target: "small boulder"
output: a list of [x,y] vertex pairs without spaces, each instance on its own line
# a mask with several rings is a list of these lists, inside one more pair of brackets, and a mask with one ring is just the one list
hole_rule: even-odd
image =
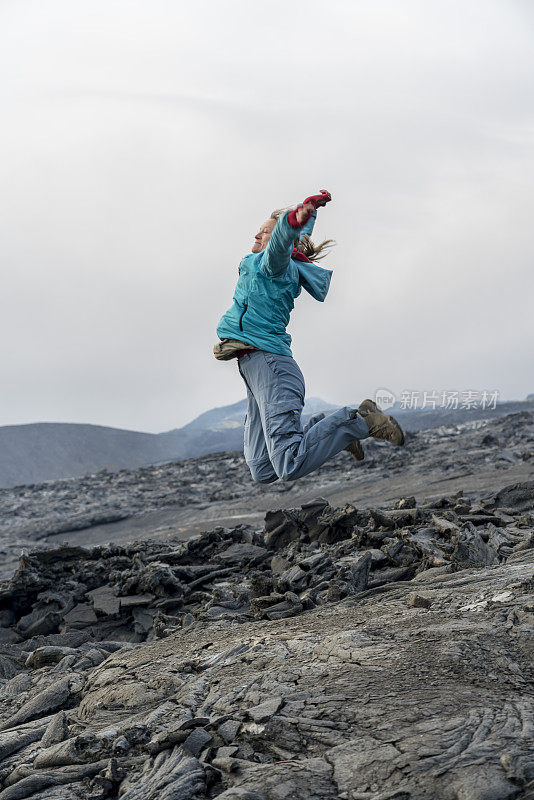
[[212,740],[212,735],[203,728],[199,727],[194,729],[185,740],[183,744],[183,749],[187,751],[192,755],[196,757]]
[[233,742],[237,736],[242,723],[238,720],[230,719],[220,725],[217,730],[218,734],[228,743]]
[[268,552],[266,548],[247,543],[240,542],[233,544],[217,556],[218,560],[228,565],[239,564],[257,564],[262,562],[268,556]]
[[281,707],[283,703],[282,697],[273,697],[258,705],[247,710],[249,716],[254,722],[259,723],[264,722],[271,718]]
[[415,608],[423,608],[428,609],[432,605],[432,601],[428,598],[417,594],[412,594],[408,601],[408,607]]

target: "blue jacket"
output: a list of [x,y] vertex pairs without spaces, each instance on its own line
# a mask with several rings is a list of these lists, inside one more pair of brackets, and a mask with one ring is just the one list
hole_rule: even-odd
[[287,212],[280,216],[265,249],[259,253],[246,255],[239,265],[239,277],[234,293],[232,306],[222,317],[217,328],[219,338],[235,339],[272,353],[291,356],[291,337],[286,331],[295,300],[303,288],[318,301],[324,301],[329,288],[332,272],[310,262],[303,262],[291,257],[296,238],[303,234],[311,234],[315,220],[316,214],[299,230],[288,225]]

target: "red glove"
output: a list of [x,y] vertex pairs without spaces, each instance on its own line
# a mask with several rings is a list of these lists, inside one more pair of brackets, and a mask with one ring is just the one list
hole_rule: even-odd
[[321,189],[321,194],[313,194],[309,197],[299,206],[288,213],[287,220],[292,228],[300,228],[307,223],[313,212],[309,210],[304,219],[297,223],[297,211],[307,205],[311,205],[315,209],[325,206],[332,199],[332,195],[324,189]]
[[300,205],[295,209],[289,212],[287,219],[290,226],[294,228],[299,228],[306,224],[312,214],[310,210],[305,217],[299,223],[297,220],[296,212],[304,206],[311,205],[316,209],[324,206],[332,199],[330,193],[326,190],[321,190],[321,193],[317,195],[311,196],[305,199],[304,203]]
[[313,204],[316,209],[319,207],[325,207],[326,203],[331,201],[332,198],[330,193],[326,190],[320,190],[321,193],[317,195],[311,196],[305,199],[303,205],[305,205],[309,203]]

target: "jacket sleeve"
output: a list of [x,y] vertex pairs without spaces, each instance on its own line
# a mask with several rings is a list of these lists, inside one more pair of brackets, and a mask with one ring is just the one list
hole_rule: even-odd
[[262,263],[260,268],[263,273],[269,277],[280,277],[288,268],[295,243],[302,231],[304,226],[296,228],[292,227],[287,220],[288,211],[279,217],[263,255]]
[[299,283],[313,298],[321,302],[324,301],[328,292],[332,275],[332,271],[321,267],[311,262],[298,262],[299,279]]
[[299,238],[304,234],[311,237],[316,220],[317,216],[317,211],[315,210],[311,215],[309,219],[300,230]]

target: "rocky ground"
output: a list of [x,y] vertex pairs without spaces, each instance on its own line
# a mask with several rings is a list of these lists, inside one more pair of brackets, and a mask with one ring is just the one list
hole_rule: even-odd
[[[488,426],[429,431],[411,436],[404,451],[367,443],[367,461],[356,465],[343,453],[297,491],[305,495],[318,487],[325,496],[288,504],[298,486],[263,489],[248,483],[240,458],[228,455],[160,467],[164,480],[145,469],[4,491],[4,534],[30,542],[43,535],[39,548],[22,555],[14,575],[0,584],[0,800],[75,800],[202,800],[216,796],[225,800],[404,800],[503,800],[534,797],[534,729],[532,710],[534,483],[532,474],[533,416],[515,414]],[[214,526],[203,532],[153,528],[160,535],[129,543],[124,532],[110,545],[53,544],[58,535],[70,539],[68,520],[98,522],[106,533],[114,528],[96,515],[114,510],[140,522],[144,537],[163,508],[168,519],[182,507],[170,504],[167,490],[194,498],[199,514],[237,501],[244,518],[275,497],[285,506],[261,514],[260,522]],[[393,503],[384,500],[402,478],[409,487],[424,479],[431,499],[399,493]],[[365,490],[366,503],[332,503],[332,497]],[[98,528],[86,526],[73,535],[89,540]],[[454,490],[435,494],[450,474]],[[149,477],[135,486],[135,475]]]
[[78,544],[130,541],[135,537],[184,538],[219,524],[231,526],[240,522],[261,526],[265,512],[269,509],[299,505],[320,494],[336,505],[352,502],[364,507],[394,500],[404,493],[428,499],[441,493],[461,489],[478,493],[496,489],[509,483],[534,478],[534,413],[525,411],[494,419],[478,421],[408,433],[405,448],[392,448],[389,444],[369,439],[364,441],[365,461],[356,463],[345,451],[326,462],[320,470],[293,483],[279,483],[263,486],[252,483],[241,453],[226,453],[113,473],[104,471],[78,478],[28,485],[0,490],[0,578],[11,575],[22,549],[67,541]]

